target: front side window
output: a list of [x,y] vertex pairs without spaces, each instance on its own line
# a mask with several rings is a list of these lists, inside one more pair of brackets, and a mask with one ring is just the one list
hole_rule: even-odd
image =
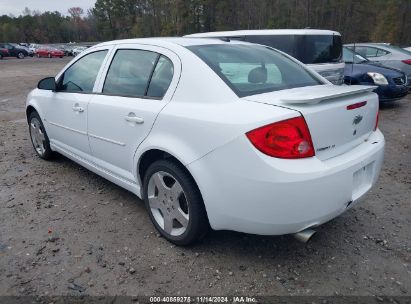
[[103,93],[124,96],[129,96],[138,97],[145,96],[147,92],[149,82],[156,64],[159,59],[159,55],[155,52],[140,50],[124,49],[126,50],[118,50],[115,55],[108,72],[103,89]]
[[227,44],[217,44],[213,45],[197,45],[187,47],[193,52],[218,74],[223,81],[240,97],[286,89],[324,84],[323,82],[311,73],[304,67],[279,52],[267,47],[255,45]]
[[369,61],[367,59],[351,50],[345,47],[343,49],[343,61],[346,63],[354,63],[356,64],[365,62]]
[[371,47],[363,47],[365,48],[360,47],[359,49],[359,53],[362,54],[364,54],[365,57],[377,57],[377,55],[378,49]]
[[83,57],[77,61],[66,70],[62,76],[59,82],[59,87],[58,91],[67,92],[75,92],[88,93],[92,92],[98,73],[105,57],[107,53],[107,49],[102,51],[97,51],[89,54]]

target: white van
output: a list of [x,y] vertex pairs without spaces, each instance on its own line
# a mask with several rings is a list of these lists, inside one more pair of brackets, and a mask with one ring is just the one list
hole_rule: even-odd
[[229,31],[200,33],[187,35],[187,37],[212,38],[224,38],[244,41],[266,45],[280,50],[294,57],[314,70],[334,84],[342,85],[344,78],[344,63],[342,60],[342,44],[341,33],[328,30],[306,29],[280,29],[278,30],[249,30]]

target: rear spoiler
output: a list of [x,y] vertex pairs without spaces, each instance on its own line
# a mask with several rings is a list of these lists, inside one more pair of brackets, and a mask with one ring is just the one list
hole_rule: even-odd
[[321,85],[319,86],[311,87],[311,91],[307,91],[302,94],[300,90],[293,91],[292,89],[287,91],[287,95],[280,98],[283,103],[290,104],[314,104],[319,103],[323,101],[337,98],[346,96],[350,96],[373,91],[377,86],[373,86],[351,85],[353,86],[343,85],[339,86],[335,85]]

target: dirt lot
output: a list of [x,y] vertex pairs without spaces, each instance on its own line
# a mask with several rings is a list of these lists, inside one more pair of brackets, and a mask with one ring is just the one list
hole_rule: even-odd
[[36,59],[28,58],[23,60],[11,59],[0,61],[0,295],[160,295],[391,295],[411,295],[411,97],[381,109],[380,126],[387,140],[385,164],[378,183],[362,204],[321,227],[310,243],[302,244],[290,236],[265,237],[229,232],[211,232],[201,244],[188,248],[177,248],[157,235],[140,199],[61,156],[48,163],[37,157],[30,143],[24,112],[25,97],[41,77],[54,75],[67,63],[67,59]]

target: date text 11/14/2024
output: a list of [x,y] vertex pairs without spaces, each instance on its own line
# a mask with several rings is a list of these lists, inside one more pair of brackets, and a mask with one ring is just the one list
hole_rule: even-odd
[[257,299],[253,297],[243,296],[234,296],[230,297],[224,296],[197,296],[193,297],[187,296],[165,296],[157,297],[153,296],[155,297],[150,297],[150,303],[208,303],[258,303]]

